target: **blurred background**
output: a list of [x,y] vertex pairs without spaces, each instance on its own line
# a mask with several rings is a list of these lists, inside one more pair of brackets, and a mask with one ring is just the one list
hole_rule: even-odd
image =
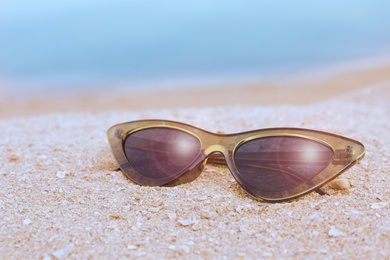
[[40,95],[49,92],[83,91],[89,93],[102,89],[153,90],[160,88],[184,88],[199,86],[222,85],[227,82],[256,82],[268,77],[289,74],[360,58],[387,55],[390,50],[390,0],[325,1],[321,2],[305,0],[290,1],[286,0],[266,1],[247,0],[237,1],[181,1],[177,0],[157,1],[146,0],[142,1],[112,0],[108,1],[90,0],[79,1],[73,0],[35,0],[0,0],[0,89],[3,97],[13,94],[22,95]]

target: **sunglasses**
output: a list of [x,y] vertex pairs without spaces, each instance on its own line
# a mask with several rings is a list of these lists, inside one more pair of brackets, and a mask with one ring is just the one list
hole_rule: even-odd
[[109,143],[114,156],[125,176],[138,184],[148,186],[174,186],[192,181],[200,175],[207,162],[218,164],[226,164],[235,179],[244,190],[254,197],[268,201],[279,201],[294,198],[315,190],[321,194],[327,194],[319,188],[324,185],[352,166],[364,157],[365,151],[363,144],[350,138],[320,131],[296,128],[278,128],[264,129],[232,134],[220,134],[209,132],[187,124],[164,120],[141,120],[114,125],[107,132]]

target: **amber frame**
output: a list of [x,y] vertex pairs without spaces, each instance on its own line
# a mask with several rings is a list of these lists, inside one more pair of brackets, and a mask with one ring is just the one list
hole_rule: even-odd
[[[229,169],[235,179],[245,191],[255,198],[270,201],[281,201],[298,197],[317,189],[332,180],[351,167],[363,158],[365,154],[365,149],[363,144],[355,140],[342,136],[326,132],[308,129],[298,128],[269,128],[249,131],[240,133],[228,134],[213,133],[188,124],[166,120],[141,120],[118,124],[113,126],[106,132],[113,155],[123,173],[132,181],[141,185],[152,186],[169,186],[181,184],[193,180],[200,175],[208,159],[217,163],[223,161],[215,156],[215,152],[222,154]],[[270,194],[256,194],[241,176],[235,164],[234,157],[235,150],[243,143],[250,140],[269,136],[290,136],[299,137],[315,141],[326,145],[332,149],[334,154],[331,162],[309,182],[305,182],[291,189],[279,192],[269,192]],[[190,134],[197,138],[201,144],[201,152],[191,165],[188,166],[181,176],[174,181],[158,182],[146,178],[139,174],[130,164],[124,152],[124,142],[127,136],[135,132],[150,128],[168,128],[180,130]]]

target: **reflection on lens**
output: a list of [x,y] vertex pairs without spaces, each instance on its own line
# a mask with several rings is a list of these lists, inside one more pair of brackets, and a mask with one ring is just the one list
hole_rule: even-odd
[[199,154],[201,149],[200,141],[192,135],[182,131],[168,128],[148,128],[150,129],[141,130],[130,135],[126,139],[124,145],[125,154],[132,167],[139,173],[145,177],[156,179],[160,179],[172,177],[174,179],[186,170],[189,165],[194,161]]
[[243,179],[246,183],[260,191],[272,192],[281,191],[292,188],[302,183],[310,180],[327,166],[332,159],[333,155],[332,149],[325,145],[305,138],[285,136],[281,137],[270,137],[260,138],[248,141],[239,146],[235,153],[235,164]]

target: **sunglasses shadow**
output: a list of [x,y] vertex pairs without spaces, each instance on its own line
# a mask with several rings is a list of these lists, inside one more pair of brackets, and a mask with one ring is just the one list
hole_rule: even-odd
[[112,155],[109,149],[99,149],[95,157],[96,159],[97,160],[93,159],[95,171],[96,170],[115,171],[117,172],[121,170],[118,164]]

